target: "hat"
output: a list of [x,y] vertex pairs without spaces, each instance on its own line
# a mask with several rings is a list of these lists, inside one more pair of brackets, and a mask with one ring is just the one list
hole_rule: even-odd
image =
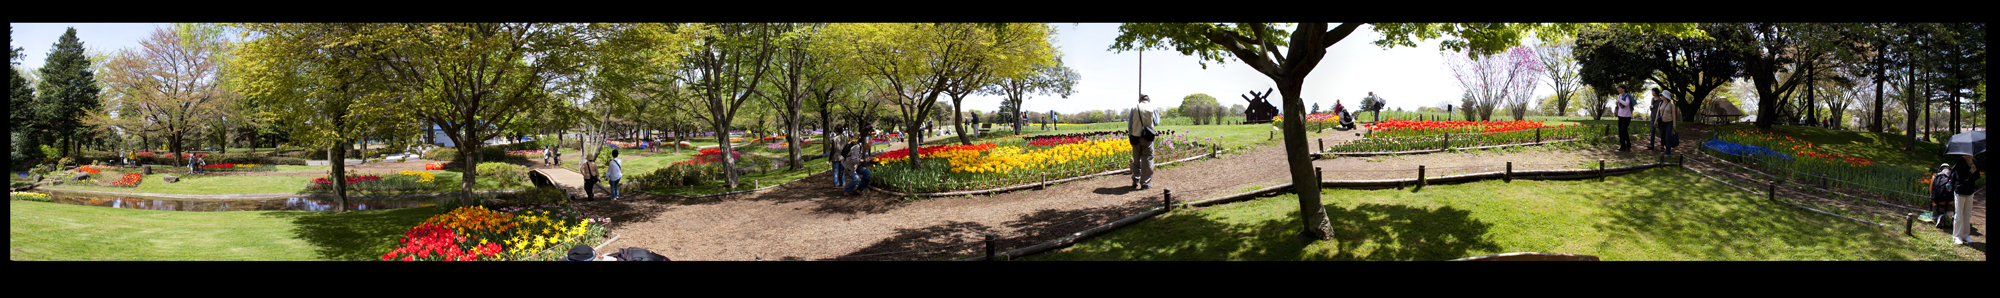
[[563,260],[568,261],[590,261],[595,258],[594,250],[589,246],[581,244],[578,244],[569,251],[568,257]]

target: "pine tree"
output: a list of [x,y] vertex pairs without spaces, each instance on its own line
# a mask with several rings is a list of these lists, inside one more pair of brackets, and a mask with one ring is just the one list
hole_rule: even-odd
[[25,132],[30,131],[26,128],[30,122],[32,111],[30,107],[34,99],[34,88],[28,84],[18,69],[10,65],[10,94],[9,123],[15,123],[19,125],[9,125],[10,140],[9,144],[11,156],[14,160],[18,160],[37,157],[39,151],[23,147],[34,143],[25,141]]
[[52,47],[41,71],[41,81],[36,88],[41,90],[33,104],[36,110],[33,116],[41,124],[39,128],[46,129],[50,136],[67,138],[61,147],[63,156],[71,156],[78,142],[73,138],[89,128],[82,121],[83,116],[99,107],[98,95],[100,91],[81,42],[76,36],[76,30],[69,28]]

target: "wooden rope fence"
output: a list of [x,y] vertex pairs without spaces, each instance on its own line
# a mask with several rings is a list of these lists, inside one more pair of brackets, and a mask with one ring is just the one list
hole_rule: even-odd
[[[1916,211],[1929,211],[1923,209],[1866,198],[1800,183],[1754,169],[1750,167],[1710,156],[1705,156],[1702,154],[1697,154],[1696,160],[1712,165],[1717,164],[1729,165],[1734,167],[1743,169],[1746,172],[1760,175],[1774,179],[1783,180],[1795,186],[1813,189],[1828,193],[1838,194],[1849,198],[1863,200],[1882,205]],[[1887,191],[1914,196],[1918,195],[1877,188],[1876,189],[1884,191]],[[1856,184],[1860,186],[1874,188],[1873,186]]]
[[[1754,194],[1761,194],[1773,201],[1808,210],[1817,213],[1873,224],[1880,226],[1893,228],[1895,226],[1890,225],[1833,213],[1777,199],[1777,190],[1774,179],[1767,191],[1761,192],[1737,185],[1711,175],[1696,169],[1690,168],[1686,168],[1702,176],[1730,186]],[[1826,199],[1796,191],[1792,192],[1798,196],[1824,200]],[[1698,157],[1696,162],[1706,162]],[[1907,231],[1911,228],[1907,226],[1903,228]]]

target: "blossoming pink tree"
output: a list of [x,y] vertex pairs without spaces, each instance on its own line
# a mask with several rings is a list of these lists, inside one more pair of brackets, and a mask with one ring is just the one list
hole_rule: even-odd
[[1526,47],[1514,47],[1506,52],[1485,56],[1474,56],[1451,52],[1444,53],[1445,63],[1453,72],[1453,76],[1469,96],[1469,102],[1464,103],[1468,120],[1476,117],[1481,121],[1490,121],[1493,111],[1504,102],[1516,121],[1524,119],[1528,103],[1531,99],[1543,70],[1532,50]]

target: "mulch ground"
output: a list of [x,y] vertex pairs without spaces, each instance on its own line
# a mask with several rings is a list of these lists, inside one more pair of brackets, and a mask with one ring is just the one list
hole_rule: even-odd
[[[909,201],[872,191],[860,196],[842,196],[824,173],[766,191],[729,197],[678,199],[646,194],[632,195],[622,200],[578,203],[583,209],[612,218],[611,230],[623,236],[611,247],[644,247],[676,260],[924,260],[948,258],[971,252],[980,245],[962,245],[936,251],[924,249],[976,242],[985,233],[999,234],[1001,250],[1041,243],[1158,206],[1162,189],[1172,189],[1177,202],[1217,197],[1289,182],[1282,146],[1270,145],[1212,160],[1198,160],[1156,170],[1153,189],[1133,191],[1129,176],[1117,175],[1085,179],[1038,190],[1027,190],[984,196],[948,197]],[[1637,161],[1644,153],[1603,150],[1529,150],[1507,153],[1476,152],[1361,158],[1337,158],[1314,161],[1328,179],[1387,179],[1385,175],[1416,175],[1416,164],[1438,171],[1482,172],[1503,170],[1506,160],[1516,161],[1515,170],[1572,168],[1604,158],[1628,163]],[[1331,142],[1357,138],[1350,133],[1330,132],[1322,136]]]

